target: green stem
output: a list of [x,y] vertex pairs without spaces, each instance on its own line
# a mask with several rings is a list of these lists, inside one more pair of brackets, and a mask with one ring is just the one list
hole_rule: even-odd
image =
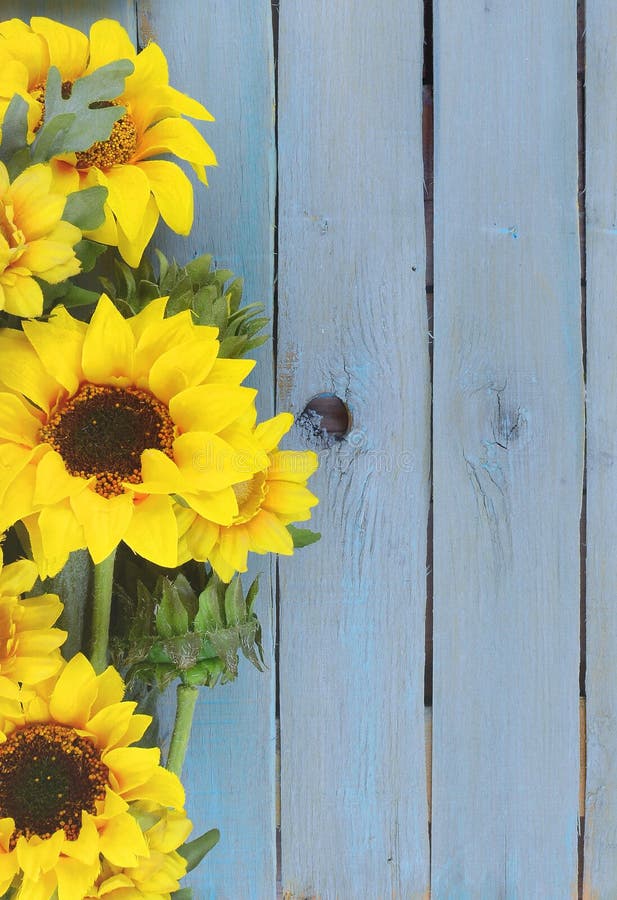
[[198,687],[182,684],[177,685],[177,699],[175,719],[166,768],[180,777],[189,742],[195,707],[199,691]]
[[96,672],[100,673],[107,667],[107,661],[114,568],[116,549],[104,560],[94,566],[93,600],[91,614],[91,647],[90,660]]

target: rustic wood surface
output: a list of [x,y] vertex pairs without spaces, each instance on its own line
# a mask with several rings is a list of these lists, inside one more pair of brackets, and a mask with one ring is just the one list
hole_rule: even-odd
[[587,424],[588,446],[587,481],[587,673],[587,758],[584,877],[586,898],[597,900],[617,896],[617,583],[617,523],[615,499],[617,493],[617,357],[616,349],[617,319],[616,287],[617,283],[617,169],[617,97],[614,90],[617,79],[617,8],[600,0],[587,0],[586,45],[586,144],[587,282],[587,341],[588,403]]
[[300,414],[313,395],[330,391],[346,402],[352,416],[351,430],[343,441],[328,441],[305,416],[296,430],[295,440],[320,451],[321,469],[314,483],[321,500],[314,519],[323,536],[320,546],[280,562],[280,690],[282,882],[288,898],[424,898],[429,882],[423,710],[424,622],[426,587],[426,527],[429,493],[429,380],[425,280],[422,141],[422,6],[420,2],[334,4],[319,0],[280,3],[278,120],[279,150],[278,406]]
[[432,897],[456,900],[523,897],[527,900],[576,896],[577,873],[579,605],[579,530],[583,469],[583,397],[579,247],[577,212],[576,2],[526,0],[516,5],[477,0],[462,6],[452,0],[440,0],[435,10],[434,483],[434,597],[432,847]]

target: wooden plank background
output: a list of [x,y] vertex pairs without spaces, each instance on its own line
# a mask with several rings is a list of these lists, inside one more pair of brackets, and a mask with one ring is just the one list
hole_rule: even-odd
[[576,3],[553,0],[507,4],[474,0],[464,6],[445,0],[437,4],[435,24],[435,75],[434,630],[432,890],[436,898],[571,898],[577,883],[579,600],[579,531],[583,470],[583,389],[577,188]]
[[347,438],[328,447],[303,419],[294,438],[323,452],[316,489],[321,499],[317,520],[324,537],[319,549],[281,562],[280,676],[282,887],[293,897],[424,897],[429,886],[423,699],[430,402],[426,305],[421,136],[422,7],[419,1],[350,4],[318,1],[280,3],[278,91],[279,181],[278,405],[299,415],[313,395],[330,391],[346,402],[353,424]]
[[[616,446],[617,236],[617,13],[609,0],[578,3],[578,24],[587,64],[577,119],[577,0],[467,0],[384,0],[383,4],[290,0],[133,0],[2,1],[3,16],[49,15],[85,29],[96,17],[117,17],[140,42],[157,39],[168,57],[172,83],[202,100],[218,120],[202,129],[220,157],[209,190],[197,189],[195,229],[188,241],[158,231],[156,243],[181,261],[205,250],[246,278],[246,300],[263,300],[275,316],[276,342],[261,352],[258,373],[262,416],[290,408],[298,418],[290,443],[319,451],[321,466],[314,485],[322,500],[313,520],[323,542],[274,567],[258,559],[263,578],[260,606],[270,669],[260,676],[245,666],[237,683],[201,697],[194,746],[187,765],[188,809],[198,828],[221,827],[221,843],[191,880],[198,898],[324,900],[435,898],[445,900],[576,898],[581,875],[588,900],[617,897],[617,604]],[[339,395],[350,413],[349,433],[337,441],[302,410],[318,394]],[[579,669],[587,700],[586,804],[580,811],[579,716]],[[579,266],[579,186],[587,212],[587,311]],[[584,506],[584,341],[587,355],[587,500]],[[587,624],[586,661],[580,653],[580,611]],[[432,140],[435,147],[434,241],[432,231]],[[579,151],[587,158],[582,183],[577,185]],[[431,465],[434,470],[434,516],[429,517]],[[584,855],[576,852],[584,821]]]

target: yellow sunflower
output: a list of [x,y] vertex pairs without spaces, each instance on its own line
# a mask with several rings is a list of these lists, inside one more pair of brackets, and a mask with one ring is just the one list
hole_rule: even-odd
[[230,582],[235,572],[246,572],[249,551],[260,554],[273,553],[288,555],[293,554],[293,542],[286,525],[310,519],[312,507],[319,501],[306,487],[306,482],[318,466],[317,455],[311,451],[280,450],[277,445],[293,424],[293,415],[283,413],[258,425],[254,431],[255,441],[268,456],[268,467],[254,473],[249,479],[232,485],[238,504],[238,512],[230,525],[218,524],[188,510],[177,510],[181,531],[179,550],[179,563],[194,559],[208,562],[223,581]]
[[80,264],[74,253],[74,246],[82,237],[81,231],[71,224],[61,220],[67,197],[52,190],[52,172],[49,166],[40,164],[27,168],[11,183],[5,165],[0,162],[0,308],[16,316],[37,316],[43,312],[43,293],[34,276],[53,285],[80,272]]
[[[187,823],[183,812],[184,792],[179,778],[159,765],[160,750],[131,747],[143,735],[151,717],[134,714],[136,703],[123,701],[124,686],[120,675],[111,666],[98,677],[87,659],[79,653],[40,691],[22,691],[20,697],[21,715],[15,716],[0,707],[0,895],[16,882],[18,900],[48,900],[57,894],[59,900],[81,900],[89,894],[104,867],[113,866],[123,869],[139,868],[150,856],[150,847],[144,831],[151,827],[144,815],[143,803],[163,821],[168,807]],[[4,692],[0,683],[0,700]]]
[[108,189],[105,224],[88,236],[116,247],[130,266],[137,266],[160,216],[173,231],[185,235],[189,233],[193,219],[193,191],[189,179],[178,165],[160,157],[169,153],[189,162],[203,183],[207,183],[205,167],[216,165],[216,156],[196,128],[182,116],[211,121],[213,117],[201,104],[170,86],[166,59],[159,46],[152,42],[138,54],[127,33],[118,22],[105,19],[93,23],[88,37],[75,29],[44,17],[32,17],[29,26],[17,19],[0,23],[0,62],[7,71],[7,86],[0,97],[0,115],[14,92],[18,93],[28,102],[30,124],[33,131],[39,126],[44,113],[43,99],[49,65],[59,68],[65,92],[69,92],[74,81],[113,61],[128,59],[134,64],[134,72],[126,79],[124,92],[112,102],[127,111],[115,124],[108,140],[97,142],[86,151],[64,156],[53,163],[57,183],[66,193],[100,184]]
[[5,329],[0,335],[0,529],[23,519],[29,531],[34,557],[42,577],[58,572],[72,550],[87,547],[96,564],[106,558],[122,539],[138,554],[170,568],[177,565],[178,527],[172,497],[217,524],[229,525],[239,513],[234,486],[268,465],[268,457],[241,418],[253,407],[256,391],[240,385],[253,366],[253,361],[218,359],[217,328],[195,325],[189,310],[164,318],[167,297],[153,301],[137,316],[125,320],[107,297],[102,294],[89,325],[75,319],[62,307],[58,307],[48,321],[26,321],[23,332]]
[[191,824],[182,811],[162,809],[152,802],[144,801],[133,805],[132,812],[145,825],[144,835],[150,854],[136,866],[122,868],[105,862],[95,885],[84,899],[101,898],[108,900],[133,900],[143,896],[150,900],[167,900],[180,886],[179,882],[186,872],[187,866],[186,860],[177,852],[177,848],[185,842],[191,830]]
[[38,571],[35,563],[24,559],[3,567],[3,555],[0,549],[0,678],[35,684],[52,676],[61,668],[62,660],[58,649],[66,638],[66,632],[53,627],[64,607],[56,595],[48,594],[25,598],[20,595],[31,590],[38,576]]

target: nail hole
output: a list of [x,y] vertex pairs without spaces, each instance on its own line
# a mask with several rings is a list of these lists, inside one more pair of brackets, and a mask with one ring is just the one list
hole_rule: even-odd
[[330,393],[323,393],[312,398],[306,406],[298,419],[298,424],[306,430],[315,442],[328,446],[335,441],[341,441],[347,434],[351,427],[351,416],[347,406],[339,397]]

